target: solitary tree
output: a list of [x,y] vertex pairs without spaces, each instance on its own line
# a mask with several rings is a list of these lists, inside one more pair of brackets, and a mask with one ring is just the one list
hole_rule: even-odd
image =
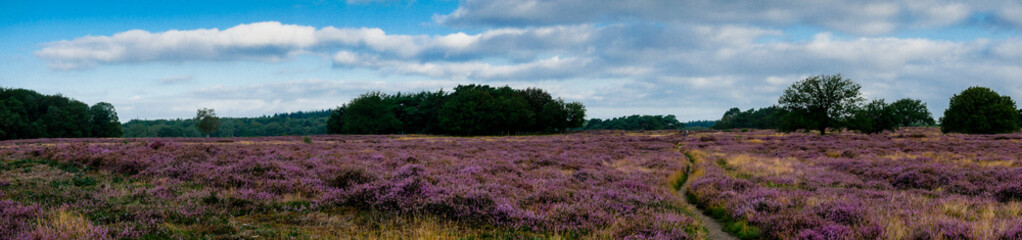
[[934,125],[935,122],[927,108],[925,103],[923,103],[919,100],[905,98],[894,102],[890,106],[893,110],[898,122],[900,126]]
[[797,128],[818,129],[822,135],[826,133],[826,129],[838,126],[841,119],[850,115],[852,110],[863,100],[860,96],[860,85],[848,79],[843,78],[839,73],[835,75],[821,75],[809,77],[794,84],[785,90],[779,101],[779,105],[791,112],[801,112],[806,114],[803,121],[797,121],[803,123]]
[[1001,96],[987,87],[971,87],[952,97],[941,121],[941,131],[945,133],[954,132],[980,134],[988,134],[1014,132],[1019,130],[1019,114],[1014,101],[1009,96]]
[[210,133],[217,131],[220,126],[220,122],[219,118],[215,115],[214,109],[205,108],[197,110],[197,114],[194,120],[199,131],[206,135],[206,137],[209,137]]

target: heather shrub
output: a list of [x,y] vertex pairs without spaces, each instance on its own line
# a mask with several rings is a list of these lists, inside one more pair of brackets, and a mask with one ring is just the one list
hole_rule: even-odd
[[1022,222],[1018,222],[1001,231],[1000,235],[997,240],[1015,240],[1022,239]]
[[943,220],[938,223],[936,227],[935,232],[930,236],[942,239],[951,240],[963,240],[972,239],[971,235],[972,229],[968,224],[955,220]]
[[327,183],[332,187],[343,189],[347,189],[355,185],[360,184],[364,184],[369,183],[376,180],[376,177],[364,169],[360,168],[346,168],[340,170],[334,178]]
[[8,200],[0,200],[0,239],[12,239],[30,230],[35,226],[34,222],[41,212],[38,206],[24,206],[16,202]]
[[801,231],[796,239],[803,240],[836,240],[855,239],[850,228],[846,226],[842,225],[833,224],[821,227],[817,229],[806,229]]
[[998,201],[1005,202],[1014,201],[1018,201],[1022,200],[1022,183],[1018,182],[1009,182],[1000,185],[997,189],[994,195]]
[[819,216],[827,220],[846,225],[856,225],[863,221],[867,213],[867,212],[861,202],[836,202],[818,206],[816,211]]

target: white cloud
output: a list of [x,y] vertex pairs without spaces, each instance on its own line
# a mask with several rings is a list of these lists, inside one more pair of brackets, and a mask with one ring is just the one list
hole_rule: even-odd
[[[709,23],[722,24],[747,24],[770,27],[789,26],[799,24],[815,26],[848,33],[864,35],[887,34],[904,28],[937,27],[958,23],[966,19],[974,11],[966,4],[950,1],[924,1],[914,0],[892,1],[794,1],[780,0],[758,1],[720,1],[700,0],[692,1],[658,0],[617,1],[609,0],[554,0],[550,1],[522,0],[489,1],[485,0],[464,0],[455,12],[433,17],[436,22],[452,26],[534,26],[639,20],[661,22]],[[1007,13],[1003,16],[1018,16]]]
[[287,25],[276,22],[261,22],[239,25],[222,31],[217,29],[177,30],[155,33],[142,30],[133,30],[115,34],[111,36],[88,36],[75,39],[48,43],[46,47],[36,52],[36,56],[48,60],[50,68],[58,70],[72,70],[88,68],[100,64],[161,61],[220,60],[277,60],[296,55],[316,43],[315,28],[306,26]]
[[[1006,24],[1022,24],[1011,19],[1022,8],[1002,7],[1000,3],[969,4],[941,1],[850,2],[844,1],[760,1],[733,3],[717,1],[586,1],[578,0],[544,1],[511,0],[486,2],[467,0],[455,12],[435,18],[448,26],[483,26],[481,32],[428,35],[393,34],[378,28],[345,28],[290,25],[273,22],[245,24],[223,30],[213,29],[178,30],[152,33],[136,29],[108,36],[91,36],[50,43],[35,53],[54,69],[78,69],[128,63],[194,61],[279,61],[303,54],[318,54],[337,71],[356,69],[423,80],[419,82],[347,81],[312,80],[238,86],[203,87],[181,97],[186,115],[202,104],[215,105],[240,116],[336,106],[348,100],[338,96],[353,96],[371,90],[390,92],[447,87],[471,82],[495,85],[538,86],[558,95],[581,101],[603,118],[636,113],[660,114],[673,112],[681,119],[715,119],[727,108],[765,107],[774,104],[783,89],[793,82],[811,75],[840,73],[862,84],[868,96],[892,100],[906,97],[924,99],[936,115],[940,115],[949,96],[971,85],[981,85],[999,89],[1018,89],[1022,63],[1022,38],[947,40],[897,37],[893,33],[907,29],[938,28],[961,24],[976,13],[987,13]],[[807,25],[817,33],[787,32],[785,27]],[[170,76],[161,81],[173,82],[193,76]],[[1005,90],[1001,93],[1017,94],[1021,91]]]

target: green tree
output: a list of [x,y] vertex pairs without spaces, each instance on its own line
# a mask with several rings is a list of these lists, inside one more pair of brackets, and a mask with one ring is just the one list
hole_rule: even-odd
[[[585,107],[582,103],[578,102],[570,102],[565,105],[567,114],[567,128],[580,128],[584,126],[585,120]],[[673,119],[674,117],[672,114],[667,116]]]
[[345,111],[345,107],[341,106],[331,111],[331,114],[328,120],[326,125],[328,134],[343,134],[343,115]]
[[584,129],[589,130],[607,129],[608,130],[655,130],[678,129],[684,128],[685,124],[678,121],[674,115],[630,115],[632,116],[618,117],[605,120],[597,119],[592,119],[584,125]]
[[927,108],[926,104],[919,100],[905,98],[894,102],[889,106],[892,107],[898,123],[901,126],[912,126],[935,125],[935,122]]
[[862,107],[855,110],[853,115],[848,123],[848,129],[867,134],[879,133],[886,130],[893,131],[897,130],[899,123],[899,119],[895,108],[891,105],[886,104],[882,98],[871,102]]
[[111,103],[101,102],[94,105],[90,108],[91,115],[92,135],[94,137],[122,137],[122,127],[120,123],[115,108]]
[[807,114],[797,123],[801,124],[796,128],[813,129],[819,130],[821,135],[825,134],[828,128],[840,127],[840,119],[848,117],[862,99],[860,95],[861,86],[849,79],[844,78],[839,74],[834,75],[821,75],[809,77],[794,84],[785,90],[779,101],[779,105],[791,112],[797,112]]
[[952,97],[949,106],[941,119],[941,131],[945,133],[954,132],[976,134],[990,134],[1014,132],[1020,130],[1018,113],[1015,102],[1008,96],[1002,96],[988,88],[975,86],[971,87]]
[[195,125],[201,133],[206,135],[206,137],[209,137],[211,133],[216,132],[219,128],[221,123],[219,117],[216,116],[214,109],[203,108],[198,110],[194,119]]
[[443,132],[458,135],[479,135],[492,134],[498,118],[494,113],[500,110],[495,103],[494,97],[491,93],[491,87],[478,85],[463,85],[455,88],[454,93],[449,97],[440,110],[439,115],[439,122]]
[[390,97],[385,94],[378,92],[368,92],[357,97],[344,107],[344,111],[341,117],[342,124],[341,129],[343,133],[354,134],[387,134],[398,133],[402,128],[402,124],[396,116],[394,112],[397,105]]

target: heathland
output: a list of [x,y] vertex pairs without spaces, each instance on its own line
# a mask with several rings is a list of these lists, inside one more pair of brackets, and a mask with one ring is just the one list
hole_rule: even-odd
[[1022,238],[1022,134],[979,135],[941,134],[937,128],[909,128],[894,132],[869,135],[847,132],[825,135],[757,130],[746,132],[633,132],[611,131],[539,136],[480,137],[444,137],[413,135],[234,138],[57,139],[7,141],[0,143],[0,238],[59,239],[161,239],[168,238],[365,239],[706,239],[708,230],[697,214],[712,215],[730,234],[743,239],[1013,239]]

